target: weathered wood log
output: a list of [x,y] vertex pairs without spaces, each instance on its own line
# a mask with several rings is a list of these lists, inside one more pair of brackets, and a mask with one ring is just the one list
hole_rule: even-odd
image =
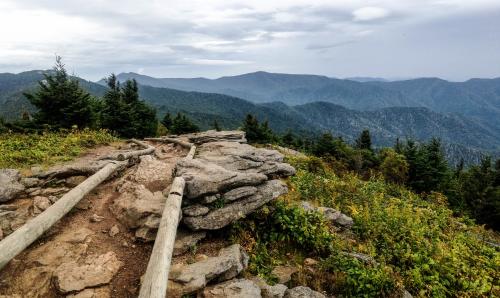
[[193,144],[179,139],[167,137],[163,137],[159,138],[145,138],[145,140],[161,142],[172,143],[179,145],[185,148],[190,148],[194,145]]
[[126,166],[128,162],[118,162],[114,161],[109,163],[96,173],[68,192],[55,203],[39,215],[29,221],[0,242],[0,270],[12,259],[37,239],[68,212],[86,195],[101,183],[107,179],[115,172],[119,169]]
[[181,214],[182,195],[184,191],[185,181],[182,177],[176,177],[173,182],[164,208],[153,248],[144,277],[141,287],[139,297],[142,298],[162,298],[166,297],[167,286],[173,250],[176,237],[176,233]]
[[131,151],[116,153],[111,154],[101,158],[99,159],[109,159],[122,161],[134,157],[151,154],[154,152],[155,148],[152,146],[148,144],[141,141],[135,139],[131,139],[130,141],[146,149]]
[[186,157],[184,158],[189,159],[193,159],[195,154],[196,148],[197,147],[193,145],[190,150]]
[[73,165],[65,166],[61,168],[48,171],[34,176],[40,178],[44,179],[61,178],[65,178],[73,176],[77,176],[82,175],[87,176],[95,173],[101,169],[109,163],[109,161],[101,161],[101,162],[89,165]]

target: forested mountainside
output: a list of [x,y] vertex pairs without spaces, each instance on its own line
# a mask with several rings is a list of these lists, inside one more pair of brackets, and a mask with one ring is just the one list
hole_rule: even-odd
[[281,101],[287,104],[292,105],[321,101],[331,102],[356,110],[370,110],[393,106],[410,107],[426,107],[434,111],[444,113],[456,113],[472,117],[486,125],[496,128],[500,128],[500,78],[492,79],[472,79],[465,82],[451,82],[436,78],[425,78],[391,82],[372,80],[362,82],[354,80],[345,80],[313,75],[299,75],[258,72],[216,79],[212,80],[203,78],[185,79],[155,78],[133,73],[123,73],[118,75],[119,80],[123,81],[134,78],[141,84],[157,87],[171,88],[188,91],[215,92],[235,96],[255,102],[262,102]]
[[[167,112],[173,113],[182,112],[187,114],[203,128],[208,128],[216,119],[223,128],[237,128],[246,114],[252,113],[262,120],[268,120],[271,128],[279,133],[284,133],[289,129],[300,135],[307,136],[329,131],[351,141],[364,129],[370,129],[376,146],[391,146],[397,138],[403,139],[407,137],[419,140],[427,140],[433,137],[441,138],[449,155],[450,160],[456,161],[463,157],[469,162],[478,162],[482,152],[494,153],[500,150],[500,131],[466,117],[450,114],[440,114],[426,108],[404,107],[396,107],[365,111],[351,109],[327,102],[317,102],[294,106],[290,106],[280,102],[256,104],[239,98],[221,94],[197,92],[187,92],[178,90],[140,85],[139,91],[142,98],[155,106],[160,117]],[[32,111],[33,109],[22,93],[36,87],[36,81],[43,78],[41,70],[16,74],[1,74],[0,79],[0,115],[8,120],[20,117],[22,111]],[[93,95],[100,96],[106,91],[105,87],[82,79],[80,84]],[[330,79],[326,77],[305,76],[311,85]],[[301,77],[290,75],[298,85]],[[273,91],[273,85],[268,84],[268,88]],[[358,82],[349,81],[354,85]]]

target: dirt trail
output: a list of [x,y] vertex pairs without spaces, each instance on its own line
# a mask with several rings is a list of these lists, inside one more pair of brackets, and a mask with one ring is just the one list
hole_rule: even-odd
[[[152,247],[152,243],[144,243],[136,239],[134,231],[118,220],[110,208],[116,199],[123,194],[119,192],[121,186],[127,183],[142,184],[150,192],[162,191],[169,188],[172,180],[172,172],[177,161],[187,154],[187,150],[172,144],[150,143],[156,147],[155,153],[150,157],[145,158],[116,177],[102,184],[86,197],[68,214],[35,243],[14,259],[0,272],[0,297],[136,297],[140,286],[140,277],[144,274]],[[84,163],[110,153],[114,148],[107,145],[93,150],[71,163]],[[72,280],[78,280],[70,286],[64,286],[64,279],[71,279],[73,274],[79,275]],[[14,203],[29,205],[31,199],[23,198]],[[112,257],[103,264],[97,262],[104,256],[108,257],[114,254],[117,258]],[[91,280],[88,284],[80,285],[78,279]],[[69,264],[69,270],[61,270],[63,264]],[[94,271],[103,269],[100,275]],[[62,292],[61,288],[70,288]]]

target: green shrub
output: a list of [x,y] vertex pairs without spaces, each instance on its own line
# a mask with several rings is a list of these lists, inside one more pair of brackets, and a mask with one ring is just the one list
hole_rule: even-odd
[[96,145],[109,143],[116,140],[118,140],[105,130],[93,130],[85,129],[83,130],[67,130],[56,132],[44,132],[41,134],[26,134],[8,133],[0,134],[0,168],[22,168],[37,164],[47,166],[59,161],[67,161],[81,154],[85,149]]

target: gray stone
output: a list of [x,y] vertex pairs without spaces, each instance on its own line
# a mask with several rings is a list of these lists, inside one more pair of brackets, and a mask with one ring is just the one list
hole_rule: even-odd
[[70,187],[72,188],[77,186],[87,179],[87,177],[85,176],[72,176],[65,179],[65,184]]
[[217,285],[210,287],[205,288],[201,296],[205,298],[256,298],[261,297],[261,290],[255,283],[250,280],[244,279],[233,279]]
[[86,288],[94,287],[104,285],[110,283],[112,279],[118,271],[122,265],[114,252],[109,252],[94,258],[92,257],[88,257],[85,264],[81,265],[73,261],[61,264],[54,272],[54,282],[57,289],[62,293],[68,293],[82,290]]
[[95,223],[100,222],[104,220],[104,217],[102,216],[96,215],[98,214],[93,214],[90,219],[90,221]]
[[267,284],[261,277],[254,277],[250,279],[261,289],[261,294],[263,298],[281,298],[284,296],[285,292],[288,288],[288,287],[282,284],[276,284],[272,286]]
[[257,188],[253,186],[243,186],[245,187],[241,187],[233,189],[227,192],[222,195],[223,199],[227,202],[233,201],[251,196],[257,192]]
[[305,201],[301,201],[301,206],[304,210],[318,212],[323,214],[324,218],[329,221],[338,226],[345,228],[351,228],[354,223],[353,219],[337,210],[332,208],[326,207],[315,207],[310,203]]
[[195,199],[197,200],[201,203],[204,204],[208,204],[212,203],[216,201],[221,197],[220,194],[215,194],[217,195],[211,195],[205,196],[199,199]]
[[69,190],[68,188],[64,187],[60,187],[56,188],[48,188],[42,189],[40,194],[44,196],[48,196],[52,195],[56,196],[67,193]]
[[285,298],[325,298],[327,297],[323,294],[319,292],[313,290],[308,287],[300,286],[294,288],[286,290],[284,297]]
[[203,216],[193,217],[186,217],[182,220],[191,230],[214,230],[219,229],[253,212],[265,204],[277,198],[281,195],[287,192],[287,188],[285,184],[279,180],[270,180],[257,187],[257,193],[249,197],[234,202],[219,209],[216,209]]
[[213,142],[206,143],[198,147],[197,154],[197,158],[204,161],[216,164],[230,170],[251,173],[259,173],[271,176],[290,176],[295,174],[295,169],[291,166],[283,162],[284,156],[276,150],[272,150],[260,148],[256,148],[250,145],[231,142]]
[[16,198],[22,194],[25,190],[25,186],[20,183],[21,178],[20,171],[13,169],[0,169],[0,203],[9,201]]
[[35,187],[39,185],[40,181],[38,178],[21,178],[20,182],[27,188],[31,188]]
[[203,261],[187,265],[182,265],[172,266],[169,277],[168,296],[177,297],[187,294],[193,293],[203,288],[211,281],[217,281],[221,282],[231,279],[235,277],[248,267],[248,256],[239,244],[235,244],[220,250],[217,257],[211,257]]
[[211,130],[203,132],[198,133],[183,135],[188,138],[189,142],[199,145],[204,143],[220,141],[226,141],[246,143],[245,132],[241,131],[222,131]]
[[184,215],[189,216],[199,216],[207,214],[210,210],[208,207],[198,204],[194,204],[194,205],[189,206],[182,209]]
[[189,232],[182,229],[178,229],[175,242],[174,245],[173,255],[176,256],[181,255],[188,251],[191,248],[195,246],[198,242],[206,237],[206,232]]
[[176,170],[176,174],[183,177],[186,182],[185,194],[188,199],[219,193],[238,187],[252,185],[259,185],[268,179],[265,175],[258,173],[244,173],[228,170],[215,164],[206,162],[196,159],[192,160],[184,159],[178,162]]

